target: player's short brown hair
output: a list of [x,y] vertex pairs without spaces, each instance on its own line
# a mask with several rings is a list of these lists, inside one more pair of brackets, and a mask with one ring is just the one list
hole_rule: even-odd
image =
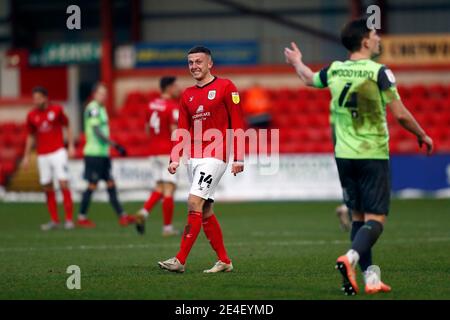
[[366,16],[361,18],[357,19],[351,21],[345,25],[341,32],[341,41],[344,46],[347,50],[351,52],[355,52],[361,49],[362,41],[364,38],[368,38],[370,33],[372,30],[367,27],[367,20]]
[[46,88],[42,86],[37,86],[33,88],[32,91],[33,95],[35,93],[39,93],[47,97],[48,97],[48,92]]
[[212,54],[210,49],[204,46],[195,46],[188,51],[188,56],[189,54],[200,53],[204,53],[212,57]]

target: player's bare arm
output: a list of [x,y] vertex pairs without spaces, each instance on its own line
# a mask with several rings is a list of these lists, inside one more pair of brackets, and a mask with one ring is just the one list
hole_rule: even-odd
[[392,113],[401,126],[410,132],[416,135],[420,148],[424,143],[427,150],[427,154],[430,155],[433,150],[433,140],[429,137],[406,107],[404,105],[401,100],[396,100],[392,101],[389,105],[390,109]]
[[32,147],[34,143],[34,136],[31,134],[30,133],[27,137],[25,145],[24,155],[21,162],[21,167],[25,168],[23,169],[28,169],[30,160],[30,158]]
[[285,58],[287,63],[291,65],[295,68],[297,74],[305,84],[309,86],[313,86],[313,80],[314,72],[307,66],[303,63],[302,58],[302,54],[297,45],[293,42],[291,42],[291,48],[286,47],[284,51]]
[[66,128],[67,132],[68,148],[68,154],[70,158],[74,158],[75,156],[75,145],[73,132],[71,127],[69,123]]

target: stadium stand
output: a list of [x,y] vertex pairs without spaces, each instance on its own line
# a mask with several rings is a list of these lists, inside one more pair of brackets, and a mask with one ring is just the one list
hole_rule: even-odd
[[[328,90],[323,90],[303,88],[297,89],[279,88],[277,89],[267,89],[272,101],[272,128],[280,128],[280,145],[279,149],[281,153],[329,153],[333,151],[329,121],[329,103],[330,95]],[[437,153],[450,152],[450,86],[436,84],[427,86],[422,85],[404,86],[399,86],[399,92],[404,102],[421,124],[427,127],[430,134],[434,139]],[[137,157],[148,156],[151,147],[144,129],[145,125],[145,109],[149,101],[159,95],[157,91],[144,92],[140,91],[133,91],[128,93],[122,106],[110,121],[111,137],[127,148],[128,156]],[[4,185],[8,179],[15,170],[22,155],[26,136],[26,129],[24,124],[10,122],[0,123],[0,184]],[[390,133],[390,148],[392,154],[410,154],[419,152],[415,139],[398,125],[388,111],[388,121]],[[77,158],[81,158],[85,139],[82,133],[77,140],[76,151]],[[119,157],[116,151],[112,150],[112,157]],[[243,100],[246,93],[244,89],[242,93]]]

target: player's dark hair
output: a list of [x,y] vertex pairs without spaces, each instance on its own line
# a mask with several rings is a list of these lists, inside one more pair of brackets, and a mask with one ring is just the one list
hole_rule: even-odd
[[367,27],[367,17],[363,17],[358,19],[351,21],[345,25],[341,32],[341,41],[345,48],[352,53],[361,49],[362,40],[369,37],[369,35],[372,30]]
[[188,51],[188,56],[189,54],[200,53],[204,53],[212,57],[212,54],[210,49],[204,46],[195,46]]
[[92,88],[92,93],[94,93],[101,87],[107,88],[105,84],[101,82],[98,82],[94,84]]
[[160,79],[160,88],[163,93],[166,89],[168,87],[173,84],[176,80],[176,77],[174,76],[165,76]]
[[39,93],[47,97],[48,97],[48,92],[46,88],[42,86],[37,86],[33,88],[32,91],[33,95],[35,93]]

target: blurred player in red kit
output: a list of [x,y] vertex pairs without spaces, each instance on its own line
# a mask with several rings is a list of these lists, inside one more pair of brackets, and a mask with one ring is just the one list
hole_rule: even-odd
[[169,236],[178,235],[179,231],[173,228],[172,222],[174,209],[174,201],[173,197],[176,187],[177,177],[170,174],[167,170],[167,164],[169,163],[172,146],[171,136],[173,131],[177,128],[179,110],[178,101],[181,91],[174,76],[167,76],[160,79],[161,97],[153,100],[149,103],[146,116],[148,133],[150,137],[150,148],[151,152],[150,161],[153,176],[157,184],[152,191],[148,199],[136,215],[136,229],[142,235],[145,231],[145,221],[154,206],[162,199],[162,206],[164,226],[162,232],[163,236]]
[[[191,144],[190,157],[187,168],[191,186],[188,198],[188,220],[181,240],[180,249],[176,256],[167,260],[158,263],[161,268],[173,272],[184,272],[186,260],[191,249],[197,238],[202,226],[206,236],[217,255],[218,259],[213,268],[203,271],[207,273],[226,272],[232,271],[233,265],[227,254],[224,244],[221,228],[213,210],[214,194],[217,186],[226,169],[229,155],[228,144],[229,130],[243,129],[244,123],[239,95],[235,86],[230,80],[216,77],[211,74],[213,64],[211,52],[208,48],[200,46],[191,49],[188,53],[188,61],[190,73],[196,81],[196,85],[188,88],[184,91],[180,100],[180,110],[177,133],[188,132]],[[243,159],[245,146],[235,144],[234,155],[231,172],[235,175],[244,169]],[[175,151],[176,144],[171,154],[171,161],[168,169],[170,173],[174,174],[179,166],[180,154]],[[214,131],[217,134],[214,140],[215,148],[210,148],[211,141],[205,135]],[[201,127],[199,132],[194,129]]]
[[[43,231],[55,229],[60,227],[55,191],[53,185],[54,177],[58,180],[63,195],[63,199],[65,214],[65,220],[64,229],[74,229],[73,216],[73,204],[70,190],[68,184],[68,156],[73,157],[75,153],[73,136],[68,119],[60,105],[49,103],[47,90],[43,87],[35,87],[32,92],[34,108],[28,113],[26,121],[28,136],[26,142],[24,156],[22,160],[22,167],[28,168],[30,160],[31,151],[34,143],[36,144],[38,159],[39,179],[44,191],[46,195],[47,206],[51,217],[51,221],[40,226]],[[68,147],[68,154],[64,147],[63,128],[65,127],[67,131]]]

